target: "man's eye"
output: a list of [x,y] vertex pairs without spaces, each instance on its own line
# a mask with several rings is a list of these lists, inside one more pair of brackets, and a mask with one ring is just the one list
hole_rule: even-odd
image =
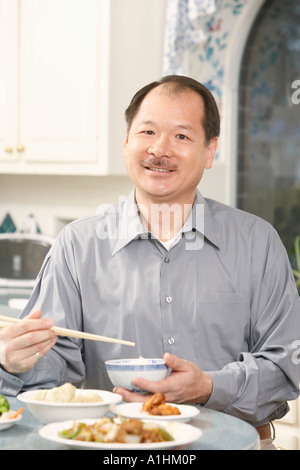
[[150,130],[146,130],[144,131],[141,132],[147,135],[154,135],[154,132]]
[[183,140],[188,139],[188,137],[182,134],[177,134],[177,136],[176,136],[179,140]]

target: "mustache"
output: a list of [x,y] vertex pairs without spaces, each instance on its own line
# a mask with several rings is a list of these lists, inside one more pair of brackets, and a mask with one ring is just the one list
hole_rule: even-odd
[[164,157],[159,158],[151,157],[151,156],[145,159],[146,160],[141,161],[141,165],[144,167],[154,167],[166,169],[171,170],[176,170],[178,166],[171,163],[170,163],[169,159]]

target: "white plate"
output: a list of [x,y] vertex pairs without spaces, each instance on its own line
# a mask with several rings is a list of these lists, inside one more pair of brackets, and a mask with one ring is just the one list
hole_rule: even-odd
[[82,403],[63,402],[49,402],[34,399],[37,390],[29,391],[21,393],[17,397],[20,401],[26,403],[31,413],[35,416],[44,424],[72,419],[76,420],[85,418],[90,419],[103,417],[110,411],[110,407],[123,400],[122,395],[102,390],[79,389],[75,392],[82,395],[91,393],[96,393],[100,395],[103,401]]
[[20,415],[13,419],[0,419],[0,431],[2,431],[11,427],[15,424],[22,419],[22,414],[20,414]]
[[160,416],[151,415],[142,409],[143,403],[139,402],[135,402],[133,403],[127,403],[116,405],[111,408],[111,411],[117,415],[122,416],[126,418],[138,419],[142,419],[164,421],[176,421],[187,422],[198,415],[200,411],[197,407],[189,405],[166,403],[169,405],[176,406],[182,414],[178,415]]
[[[188,424],[177,422],[171,422],[159,421],[156,424],[164,428],[173,436],[174,440],[170,441],[155,443],[130,444],[120,443],[104,443],[79,441],[67,439],[60,437],[58,433],[73,426],[74,421],[68,421],[64,422],[52,423],[41,428],[39,431],[40,436],[48,440],[71,447],[81,449],[92,449],[97,450],[101,449],[114,450],[127,450],[136,449],[140,450],[157,449],[164,449],[178,447],[187,446],[196,440],[200,438],[202,434],[201,430]],[[87,424],[92,424],[98,421],[94,419],[92,420],[80,420]],[[149,420],[142,420],[146,423]]]

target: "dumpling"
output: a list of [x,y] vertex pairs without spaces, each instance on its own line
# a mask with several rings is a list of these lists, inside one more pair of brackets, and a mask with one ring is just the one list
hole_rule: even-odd
[[50,402],[71,402],[75,396],[76,391],[76,387],[69,383],[65,383],[65,384],[59,387],[56,387],[52,389],[47,392],[45,397],[45,401]]

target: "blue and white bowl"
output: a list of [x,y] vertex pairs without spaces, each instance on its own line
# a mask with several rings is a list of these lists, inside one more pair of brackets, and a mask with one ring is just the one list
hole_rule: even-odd
[[137,358],[139,359],[125,359],[109,360],[105,362],[106,368],[110,379],[114,386],[125,388],[131,391],[142,393],[144,392],[142,390],[132,383],[133,378],[140,377],[152,381],[158,381],[166,378],[168,372],[168,368],[163,359]]

